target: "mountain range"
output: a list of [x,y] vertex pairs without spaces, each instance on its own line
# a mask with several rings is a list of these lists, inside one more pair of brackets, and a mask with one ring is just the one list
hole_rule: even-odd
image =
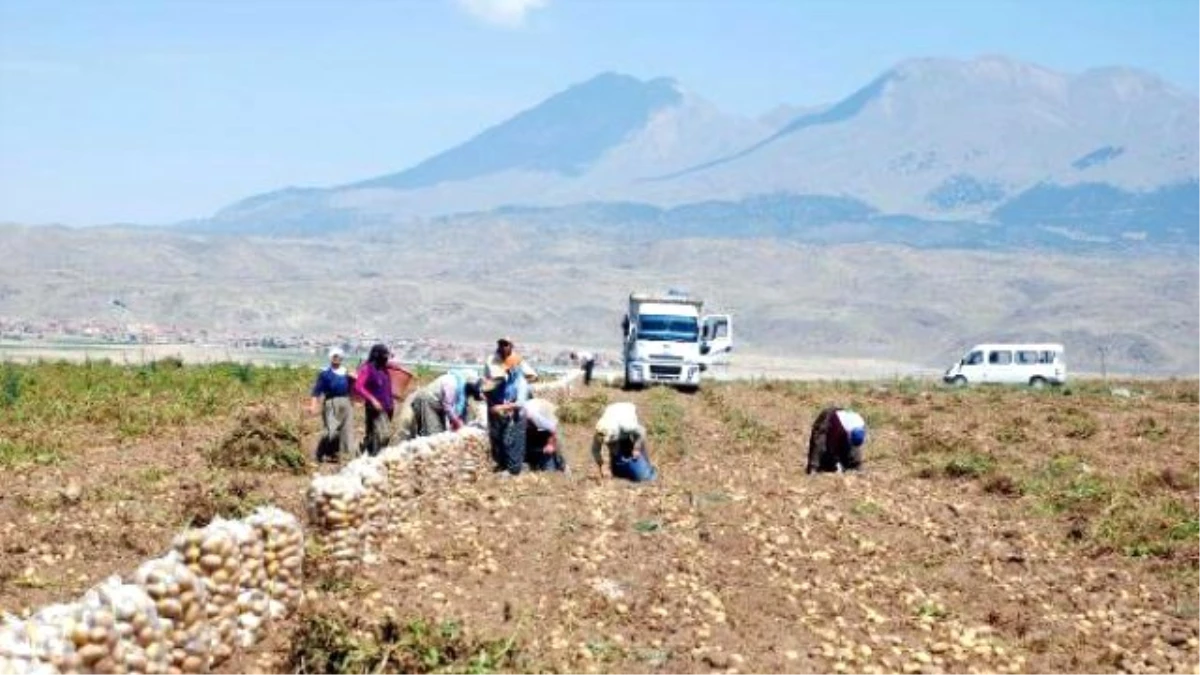
[[449,149],[401,171],[332,187],[288,188],[242,200],[205,219],[183,224],[190,230],[252,234],[299,234],[342,227],[384,227],[440,220],[517,219],[649,236],[785,237],[808,243],[884,242],[930,247],[1075,249],[1193,247],[1200,242],[1199,105],[1196,95],[1177,89],[1150,74],[1126,68],[1095,69],[1072,75],[993,55],[973,60],[921,59],[902,62],[837,102],[801,108],[783,105],[756,119],[730,115],[668,77],[646,80],[608,72],[571,87]]

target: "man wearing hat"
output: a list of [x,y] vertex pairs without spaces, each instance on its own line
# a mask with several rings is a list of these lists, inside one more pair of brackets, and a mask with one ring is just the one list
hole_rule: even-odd
[[488,361],[488,366],[503,366],[507,368],[509,364],[515,363],[520,365],[524,379],[528,382],[536,381],[538,377],[537,373],[519,354],[514,351],[514,343],[510,337],[502,337],[497,340],[497,348]]
[[525,461],[526,441],[526,431],[523,405],[530,397],[529,387],[526,380],[521,357],[512,353],[501,363],[489,363],[483,388],[487,403],[489,436],[494,460],[498,471],[505,471],[512,475],[520,474]]
[[316,456],[318,462],[328,459],[336,461],[338,457],[348,461],[351,457],[352,440],[354,435],[353,422],[353,409],[350,399],[351,380],[348,371],[342,364],[344,354],[340,348],[336,347],[329,350],[329,366],[320,371],[312,389],[309,409],[311,414],[316,414],[323,398],[323,417],[324,433],[318,444]]
[[449,430],[456,431],[464,425],[470,400],[482,401],[481,386],[481,378],[473,371],[465,369],[455,369],[444,374],[418,391],[411,404],[414,417],[414,437],[428,436]]
[[820,412],[813,424],[810,437],[808,459],[805,473],[848,471],[860,469],[863,458],[863,449],[866,439],[866,427],[864,419],[857,413],[851,410],[834,407],[828,407]]

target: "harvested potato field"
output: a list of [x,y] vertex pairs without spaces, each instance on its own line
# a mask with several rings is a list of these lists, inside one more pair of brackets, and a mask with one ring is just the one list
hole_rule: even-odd
[[[657,672],[1195,672],[1198,666],[1197,382],[1076,383],[1057,390],[947,389],[930,383],[890,381],[874,383],[747,382],[710,385],[694,396],[663,389],[633,392],[597,386],[576,391],[559,406],[570,473],[477,477],[411,497],[397,528],[378,539],[378,561],[346,574],[322,562],[327,552],[309,544],[300,613],[268,624],[265,640],[217,666],[224,672],[423,672],[448,671]],[[167,551],[178,531],[274,504],[302,518],[311,475],[338,469],[310,463],[320,421],[301,412],[312,370],[161,364],[139,368],[91,365],[5,366],[0,376],[0,610],[19,615],[79,596],[110,574],[131,575],[142,562]],[[636,402],[660,478],[641,486],[596,479],[589,455],[591,427],[607,403]],[[862,412],[869,426],[865,471],[857,474],[804,476],[808,428],[819,409],[832,403]]]

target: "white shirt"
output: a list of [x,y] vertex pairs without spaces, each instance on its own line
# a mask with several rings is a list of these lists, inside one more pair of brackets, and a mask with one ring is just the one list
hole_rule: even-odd
[[858,414],[852,411],[846,410],[840,410],[835,413],[843,429],[849,434],[853,429],[860,428],[865,428],[865,420]]
[[635,404],[628,402],[619,402],[608,405],[596,426],[596,432],[607,440],[614,440],[623,432],[642,432],[638,419]]
[[590,352],[584,351],[577,351],[576,355],[578,359],[581,363],[585,363],[594,359],[594,355]]

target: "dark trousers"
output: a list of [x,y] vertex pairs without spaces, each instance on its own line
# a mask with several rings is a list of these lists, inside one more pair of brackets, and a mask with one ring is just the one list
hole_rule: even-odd
[[489,412],[489,435],[491,443],[493,459],[498,469],[515,475],[521,472],[525,460],[526,440],[525,420],[516,413],[498,414]]
[[862,460],[862,448],[852,448],[847,433],[841,427],[836,415],[838,408],[830,407],[821,411],[814,422],[810,434],[808,459],[805,473],[824,472],[837,472],[839,464],[843,470],[855,470],[860,467]]
[[371,456],[375,456],[390,443],[391,439],[390,425],[392,413],[388,411],[379,411],[369,404],[366,404],[366,432],[362,448],[365,453]]
[[595,359],[591,359],[584,362],[582,368],[584,375],[584,384],[589,386],[593,378],[593,374],[595,363]]
[[552,432],[542,431],[529,423],[526,438],[526,449],[525,460],[533,471],[564,471],[566,467],[565,461],[560,451],[549,453],[544,451],[552,436]]

